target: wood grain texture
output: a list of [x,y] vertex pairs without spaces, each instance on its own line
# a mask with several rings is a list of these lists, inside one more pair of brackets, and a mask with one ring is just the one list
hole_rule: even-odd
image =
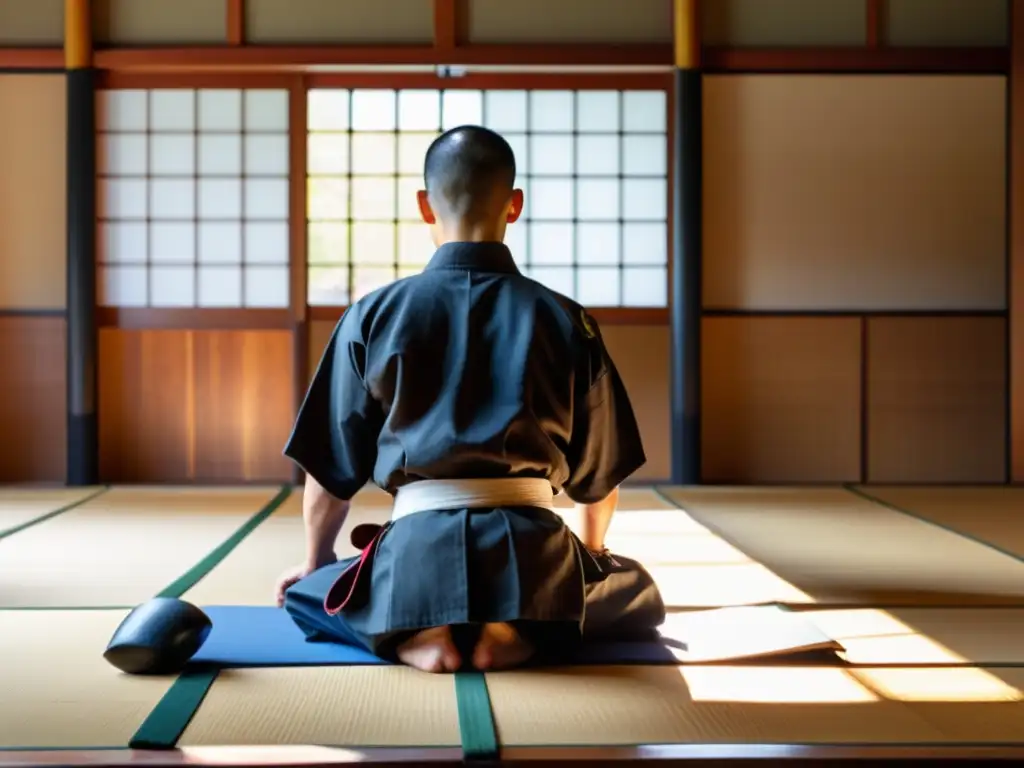
[[245,42],[245,0],[226,0],[226,18],[225,22],[226,26],[226,37],[228,45],[243,45]]
[[102,478],[108,482],[277,482],[289,479],[291,467],[281,454],[293,420],[292,339],[288,331],[198,331],[102,329],[100,336],[100,441]]
[[702,441],[704,482],[714,483],[829,483],[858,481],[860,474],[861,324],[858,318],[707,317],[702,324]]
[[867,392],[868,473],[867,483],[1000,483],[1006,481],[1006,321],[1001,318],[875,318],[868,321]]
[[0,429],[0,482],[28,483],[43,482],[63,482],[66,476],[66,325],[63,317],[6,316],[0,318]]

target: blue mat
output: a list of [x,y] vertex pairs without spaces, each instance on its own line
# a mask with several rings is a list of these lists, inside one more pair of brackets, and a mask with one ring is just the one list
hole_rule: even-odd
[[[209,664],[224,668],[258,667],[383,665],[389,663],[361,649],[331,643],[309,642],[283,609],[271,607],[212,606],[202,608],[213,622],[213,628],[206,642],[191,661],[196,664]],[[686,647],[675,639],[663,638],[656,642],[630,642],[596,643],[584,646],[583,651],[574,661],[579,665],[616,664],[679,664],[672,647]]]

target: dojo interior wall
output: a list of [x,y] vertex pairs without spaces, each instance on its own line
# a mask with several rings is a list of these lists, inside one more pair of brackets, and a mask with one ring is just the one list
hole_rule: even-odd
[[[706,77],[706,228],[703,404],[704,479],[714,482],[1003,482],[1006,478],[1005,78],[984,76],[891,76],[726,74]],[[305,339],[266,314],[242,309],[227,314],[185,310],[164,314],[159,324],[129,313],[104,313],[100,339],[101,467],[106,482],[286,481],[291,470],[279,455],[295,410],[295,359],[314,366],[333,323],[313,319]],[[0,421],[8,437],[0,450],[0,480],[61,481],[64,476],[64,87],[61,75],[0,75],[0,360]],[[471,43],[668,43],[671,39],[671,0],[568,0],[564,2],[471,0],[464,34]],[[247,0],[244,30],[249,44],[426,44],[431,42],[433,14],[426,0],[390,0],[401,12],[374,14],[360,0]],[[704,43],[747,48],[863,46],[865,0],[705,0]],[[635,403],[650,460],[639,479],[662,480],[669,476],[669,336],[667,317],[637,325],[626,313],[602,326]],[[100,46],[224,45],[230,36],[223,4],[207,0],[105,0],[96,3],[94,36]],[[987,46],[1007,44],[1006,0],[889,0],[883,25],[889,45]],[[0,4],[0,45],[60,45],[63,32],[63,0]]]
[[723,76],[706,78],[704,295],[703,442],[706,478],[726,482],[1003,482],[1006,476],[1006,175],[1006,80],[1002,77]]
[[65,88],[63,75],[0,75],[0,435],[0,482],[32,480],[59,480],[64,477],[66,445],[65,304]]

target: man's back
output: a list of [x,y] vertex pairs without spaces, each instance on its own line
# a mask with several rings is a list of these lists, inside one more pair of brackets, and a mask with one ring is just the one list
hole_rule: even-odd
[[337,325],[308,392],[286,452],[338,498],[350,499],[369,479],[391,493],[407,483],[425,479],[531,477],[548,479],[553,487],[584,503],[603,498],[646,461],[630,401],[593,321],[576,304],[521,275],[506,245],[493,243],[450,243],[440,247],[423,274],[382,288],[353,305]]
[[523,476],[548,478],[558,488],[570,476],[566,457],[571,438],[574,403],[590,378],[590,358],[581,327],[582,312],[565,299],[520,274],[503,244],[451,244],[442,248],[425,272],[379,290],[353,307],[350,322],[357,322],[366,353],[362,380],[386,416],[379,436],[375,480],[390,491],[415,479]]

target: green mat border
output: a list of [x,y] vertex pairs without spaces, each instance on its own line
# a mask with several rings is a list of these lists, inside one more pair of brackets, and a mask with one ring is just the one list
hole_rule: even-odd
[[25,522],[0,531],[0,541],[72,510],[112,490],[110,485],[104,485],[92,493],[59,508],[42,514]]
[[[198,709],[220,671],[219,667],[204,665],[189,668],[178,677],[130,739],[128,748],[145,749],[172,749]],[[154,596],[180,598],[219,565],[249,535],[287,500],[295,489],[289,482],[281,486],[276,494],[230,536],[184,574]],[[0,611],[68,611],[130,610],[133,606],[13,606],[0,609]],[[80,500],[0,534],[0,538],[52,518],[110,490],[109,485]],[[36,751],[43,748],[18,746],[17,750]],[[89,748],[109,750],[126,748],[104,746]]]
[[159,750],[169,750],[173,749],[195,715],[220,672],[220,668],[216,666],[195,666],[182,673],[175,681],[143,722],[129,741],[128,747],[132,749]]
[[496,761],[500,754],[500,745],[493,713],[493,709],[485,674],[481,672],[455,672],[454,684],[458,715],[461,744],[464,761]]
[[294,491],[292,484],[281,485],[278,492],[262,508],[212,551],[181,576],[155,595],[155,597],[172,597],[179,598],[196,585],[218,565],[261,524],[275,512]]
[[[157,750],[173,749],[195,714],[222,668],[212,665],[198,665],[186,669],[174,682],[129,741],[129,748]],[[230,536],[184,574],[154,596],[180,598],[203,579],[291,496],[295,488],[291,483],[282,485],[272,498]]]
[[[188,669],[177,678],[129,741],[128,747],[132,749],[157,750],[173,750],[196,714],[223,668],[215,665],[198,665]],[[485,673],[475,672],[455,672],[453,684],[457,707],[461,746],[464,759],[468,761],[484,761],[495,760],[499,757],[500,747]]]

